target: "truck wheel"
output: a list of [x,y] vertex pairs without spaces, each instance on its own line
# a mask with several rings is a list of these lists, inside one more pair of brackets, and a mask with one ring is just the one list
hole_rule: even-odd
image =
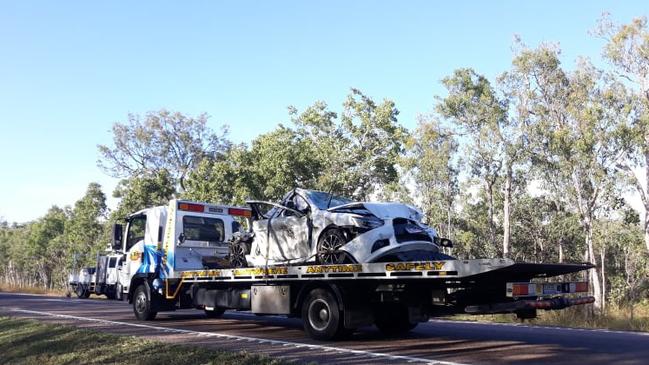
[[121,284],[117,284],[115,288],[115,299],[119,301],[122,301],[123,299],[123,288]]
[[205,309],[204,311],[207,318],[219,318],[224,314],[225,310],[225,308],[216,307],[212,310]]
[[83,285],[79,284],[77,284],[74,291],[78,298],[83,299],[84,297],[84,290]]
[[347,256],[345,252],[339,250],[347,241],[343,232],[335,228],[331,228],[323,232],[318,240],[317,248],[316,261],[319,264],[342,264],[348,262]]
[[138,320],[144,320],[149,321],[155,319],[157,312],[151,309],[151,300],[150,295],[147,289],[145,284],[140,284],[137,288],[134,294],[133,299],[133,307],[135,315]]
[[91,293],[89,289],[84,289],[83,294],[81,298],[84,299],[90,298],[89,297]]
[[407,308],[402,306],[386,306],[377,312],[375,318],[375,324],[382,333],[388,336],[396,336],[405,334],[415,328],[419,323],[411,323],[409,319]]
[[338,338],[346,334],[342,313],[339,308],[337,301],[333,294],[329,291],[317,288],[311,291],[302,305],[302,319],[305,331],[311,338],[324,341]]

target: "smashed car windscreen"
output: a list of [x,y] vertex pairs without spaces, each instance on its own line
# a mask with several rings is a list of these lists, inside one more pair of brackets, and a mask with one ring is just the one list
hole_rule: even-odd
[[322,210],[354,202],[353,200],[346,198],[337,196],[333,196],[328,193],[317,191],[307,191],[308,198],[320,209]]

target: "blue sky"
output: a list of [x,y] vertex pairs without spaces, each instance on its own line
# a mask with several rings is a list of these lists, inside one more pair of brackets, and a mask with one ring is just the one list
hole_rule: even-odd
[[565,63],[572,64],[578,55],[588,56],[598,62],[602,42],[588,34],[603,11],[608,11],[618,23],[649,13],[647,1],[502,1],[498,2],[368,1],[228,1],[55,2],[1,1],[0,6],[0,206],[0,216],[9,221],[24,222],[41,216],[52,204],[69,205],[82,196],[89,181],[98,181],[109,197],[116,182],[96,167],[97,145],[111,142],[110,126],[127,115],[165,108],[191,114],[208,112],[213,129],[228,123],[232,140],[246,142],[286,121],[288,104],[301,108],[322,99],[337,110],[352,86],[377,99],[389,98],[397,102],[401,123],[410,129],[416,125],[416,115],[432,110],[435,96],[444,94],[439,81],[458,67],[472,67],[491,77],[509,68],[513,35],[518,34],[532,47],[543,41],[560,42]]

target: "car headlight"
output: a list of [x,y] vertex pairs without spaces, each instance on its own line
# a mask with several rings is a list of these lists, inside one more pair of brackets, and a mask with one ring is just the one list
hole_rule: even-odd
[[369,230],[377,228],[384,225],[384,221],[374,216],[352,216],[352,219],[357,226],[361,228],[364,228]]

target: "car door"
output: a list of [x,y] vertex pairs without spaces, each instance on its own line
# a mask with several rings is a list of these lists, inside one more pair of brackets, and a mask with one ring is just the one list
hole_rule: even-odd
[[282,205],[292,209],[285,209],[280,212],[279,215],[271,220],[269,236],[269,241],[274,255],[273,259],[280,261],[304,261],[308,260],[311,252],[309,221],[309,207],[305,199],[295,192],[285,200]]

